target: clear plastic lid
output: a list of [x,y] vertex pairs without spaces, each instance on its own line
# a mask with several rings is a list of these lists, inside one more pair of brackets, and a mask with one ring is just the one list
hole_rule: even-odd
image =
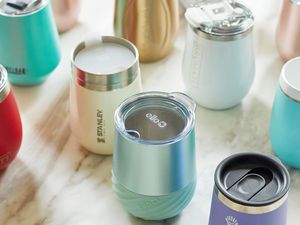
[[29,14],[42,8],[48,2],[45,0],[0,0],[0,14],[11,15],[16,15],[14,16]]
[[204,1],[195,5],[195,7],[187,9],[185,16],[190,25],[194,28],[207,34],[215,36],[233,36],[238,35],[250,30],[253,26],[254,22],[254,18],[251,11],[243,5],[234,1],[224,0],[215,0],[211,1]]

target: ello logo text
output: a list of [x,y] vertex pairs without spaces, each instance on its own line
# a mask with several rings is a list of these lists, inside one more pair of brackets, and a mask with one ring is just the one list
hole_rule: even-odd
[[149,120],[158,125],[158,127],[163,128],[167,126],[167,123],[165,121],[161,121],[158,117],[157,115],[149,113],[147,113],[146,116]]

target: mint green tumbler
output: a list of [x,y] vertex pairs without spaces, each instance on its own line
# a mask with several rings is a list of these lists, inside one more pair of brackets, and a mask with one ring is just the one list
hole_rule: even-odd
[[50,2],[47,0],[25,0],[21,1],[9,0],[1,0],[0,5],[0,63],[4,65],[8,72],[9,79],[11,83],[24,86],[40,84],[45,81],[48,75],[56,68],[60,61],[60,54],[58,33],[53,16]]

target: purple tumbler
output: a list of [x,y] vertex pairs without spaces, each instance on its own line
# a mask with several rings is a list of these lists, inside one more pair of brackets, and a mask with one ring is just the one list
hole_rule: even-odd
[[289,174],[286,168],[277,160],[264,155],[252,153],[242,153],[230,157],[221,162],[217,168],[215,174],[215,186],[211,208],[209,225],[287,225],[287,203],[290,180]]

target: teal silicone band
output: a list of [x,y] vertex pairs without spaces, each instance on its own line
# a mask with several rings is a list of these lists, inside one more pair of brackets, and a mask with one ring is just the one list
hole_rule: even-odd
[[196,185],[196,180],[184,188],[176,192],[172,193],[168,195],[160,196],[147,196],[134,193],[130,191],[123,186],[118,182],[114,176],[112,178],[113,188],[120,202],[123,206],[128,212],[136,217],[146,220],[161,220],[171,218],[179,214],[189,203],[193,197]]

